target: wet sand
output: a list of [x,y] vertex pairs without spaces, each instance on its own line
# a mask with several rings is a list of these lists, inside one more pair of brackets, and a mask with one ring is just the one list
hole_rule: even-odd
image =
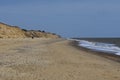
[[91,54],[91,52],[76,48],[77,47],[73,46],[73,42],[63,39],[1,39],[0,42],[0,80],[120,80],[120,75],[119,77],[120,71],[120,63],[113,60],[111,60],[101,56],[93,54]]
[[100,56],[108,59],[111,60],[115,61],[120,63],[120,55],[115,55],[117,54],[103,52],[96,51],[89,49],[88,49],[84,47],[79,46],[79,42],[75,41],[74,41],[69,44],[75,47],[80,50],[84,51],[88,53]]

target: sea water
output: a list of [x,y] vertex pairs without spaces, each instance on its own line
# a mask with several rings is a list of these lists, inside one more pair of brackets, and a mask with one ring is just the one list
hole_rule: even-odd
[[119,47],[114,44],[105,43],[99,42],[94,42],[85,40],[71,39],[79,42],[79,46],[89,49],[93,50],[94,51],[103,52],[113,54],[120,55],[120,47]]

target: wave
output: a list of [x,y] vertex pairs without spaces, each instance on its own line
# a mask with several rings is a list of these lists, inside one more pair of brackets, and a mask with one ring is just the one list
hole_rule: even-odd
[[94,51],[103,52],[110,53],[118,55],[120,55],[120,47],[116,46],[115,44],[111,44],[98,42],[93,42],[85,40],[80,40],[74,39],[74,40],[79,42],[79,46],[89,49],[93,50]]

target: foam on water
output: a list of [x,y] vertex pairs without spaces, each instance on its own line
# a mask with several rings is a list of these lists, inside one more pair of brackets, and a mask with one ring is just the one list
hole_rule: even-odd
[[114,44],[103,43],[97,42],[92,42],[84,40],[77,40],[75,41],[79,41],[79,46],[86,47],[84,48],[90,49],[95,51],[104,52],[110,53],[118,55],[120,55],[120,47],[119,47]]

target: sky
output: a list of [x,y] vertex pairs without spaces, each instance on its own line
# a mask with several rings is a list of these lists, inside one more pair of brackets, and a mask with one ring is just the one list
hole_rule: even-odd
[[0,0],[0,22],[2,22],[11,25],[18,26],[24,29],[27,29],[32,30],[30,29],[39,30],[44,30],[48,32],[52,32],[60,35],[63,37],[87,37],[120,37],[120,0]]

